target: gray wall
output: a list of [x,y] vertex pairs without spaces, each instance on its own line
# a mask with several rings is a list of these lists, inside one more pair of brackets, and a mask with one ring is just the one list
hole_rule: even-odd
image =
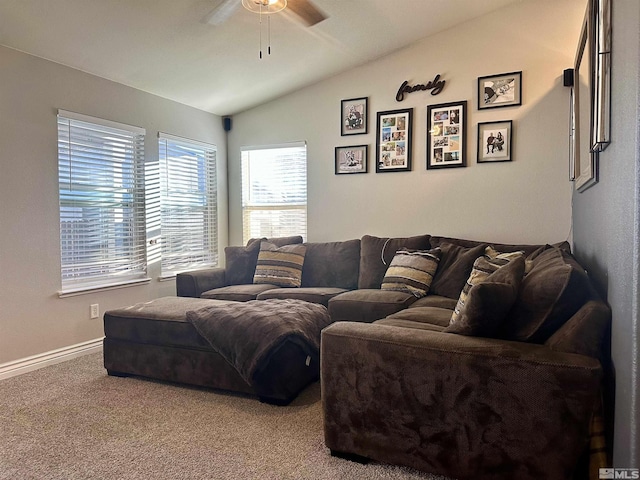
[[615,396],[614,465],[618,467],[640,467],[639,354],[638,276],[639,270],[638,251],[639,185],[640,65],[640,2],[636,0],[613,1],[612,100],[612,143],[600,157],[600,182],[583,193],[574,193],[573,201],[574,250],[579,259],[586,267],[613,309],[612,354],[616,379]]
[[176,293],[174,281],[159,282],[160,269],[157,257],[151,262],[148,273],[152,280],[145,285],[58,299],[57,292],[60,288],[60,260],[56,113],[61,109],[146,128],[145,156],[147,161],[158,160],[158,131],[212,143],[218,146],[220,207],[220,242],[223,247],[227,243],[226,138],[220,117],[54,63],[0,46],[0,364],[93,340],[103,336],[102,320],[89,318],[89,305],[99,303],[101,311]]
[[[568,116],[569,90],[562,86],[561,73],[572,63],[586,0],[537,0],[514,4],[432,36],[380,59],[235,116],[229,139],[229,205],[230,239],[232,243],[242,242],[240,150],[242,146],[273,144],[302,140],[308,143],[308,241],[332,241],[359,238],[363,235],[397,236],[427,233],[507,243],[551,243],[568,239],[571,228],[571,185],[568,179]],[[467,167],[426,171],[427,105],[467,100]],[[401,108],[414,108],[413,168],[411,172],[375,173],[376,112]],[[523,70],[523,106],[478,111],[476,90],[478,76]],[[513,120],[513,162],[476,164],[477,122]],[[364,96],[369,98],[369,134],[340,137],[340,100]],[[369,173],[358,175],[334,175],[334,149],[337,145],[370,145]],[[432,80],[439,73],[448,83],[437,97],[425,91],[410,93],[401,104],[394,99],[399,86],[407,79],[412,85]]]

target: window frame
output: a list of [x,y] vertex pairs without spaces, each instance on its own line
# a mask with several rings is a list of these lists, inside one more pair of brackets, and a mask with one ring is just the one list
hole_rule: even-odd
[[[308,166],[307,143],[302,141],[288,143],[254,146],[245,146],[241,147],[241,198],[243,241],[245,245],[250,238],[254,238],[276,236],[287,236],[300,235],[304,238],[307,238],[308,216]],[[251,189],[249,184],[252,180],[250,169],[250,158],[251,152],[265,152],[270,150],[287,149],[295,149],[298,148],[304,148],[304,202],[290,202],[286,203],[274,202],[272,204],[264,203],[256,203],[251,201]],[[303,227],[303,231],[282,231],[278,234],[266,234],[252,232],[250,226],[250,220],[247,219],[248,213],[261,211],[270,212],[275,212],[279,211],[283,212],[287,211],[302,210],[304,214]]]
[[[147,283],[151,280],[147,275],[145,180],[145,141],[146,129],[60,109],[57,114],[57,137],[60,267],[61,288],[57,294],[62,297]],[[87,246],[96,242],[96,224],[99,228],[97,235],[102,246]],[[100,178],[98,171],[104,176],[112,175],[112,184]],[[83,225],[74,225],[76,218],[82,218]],[[125,236],[118,236],[119,229],[130,234]],[[127,261],[122,262],[121,254],[125,255]],[[68,245],[75,242],[75,247]]]
[[[160,280],[166,280],[171,279],[181,272],[215,267],[219,266],[220,259],[219,234],[219,206],[217,145],[174,135],[158,131],[158,158],[159,208],[160,234],[159,238],[160,248]],[[202,149],[204,162],[211,162],[202,173],[203,179],[199,178],[200,173],[196,173],[198,180],[202,180],[205,187],[202,191],[201,201],[209,206],[202,208],[202,212],[208,219],[208,233],[203,232],[203,237],[211,237],[208,243],[211,261],[193,262],[178,268],[165,268],[165,260],[176,252],[165,252],[168,238],[167,230],[176,226],[169,227],[170,220],[176,220],[165,217],[164,212],[167,207],[167,195],[171,187],[167,184],[170,180],[167,175],[169,158],[163,157],[163,141],[165,150],[164,155],[168,152],[170,141],[174,144],[174,150],[177,146],[189,149]],[[188,169],[190,165],[177,165],[176,168]],[[193,253],[192,257],[205,256],[202,249],[200,254]],[[195,196],[195,190],[191,190],[191,199]],[[184,258],[190,258],[187,254]],[[179,187],[175,184],[174,189]],[[172,202],[171,207],[176,205]],[[190,209],[189,213],[194,214]]]

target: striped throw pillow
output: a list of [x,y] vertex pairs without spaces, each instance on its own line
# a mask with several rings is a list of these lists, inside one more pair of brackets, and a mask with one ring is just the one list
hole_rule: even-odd
[[484,282],[489,276],[500,268],[508,264],[515,259],[523,256],[523,252],[517,252],[506,254],[498,254],[492,258],[486,255],[476,258],[471,272],[460,295],[450,321],[450,326],[459,320],[461,313],[464,308],[469,292],[473,286]]
[[426,296],[429,290],[440,260],[441,250],[437,248],[432,250],[414,250],[402,249],[396,252],[386,272],[382,282],[381,289],[384,290],[397,291],[409,293],[418,298]]
[[286,245],[278,248],[276,245],[263,241],[261,244],[253,281],[254,284],[270,284],[282,287],[301,287],[302,271],[306,250],[306,246],[302,244]]

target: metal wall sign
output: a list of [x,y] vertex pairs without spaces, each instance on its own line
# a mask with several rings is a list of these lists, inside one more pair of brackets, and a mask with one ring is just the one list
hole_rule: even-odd
[[436,95],[440,93],[443,89],[447,81],[440,79],[440,74],[437,74],[434,79],[424,84],[409,85],[409,81],[404,81],[398,90],[396,96],[396,101],[400,102],[404,100],[406,94],[411,93],[417,91],[422,91],[431,90],[431,95]]

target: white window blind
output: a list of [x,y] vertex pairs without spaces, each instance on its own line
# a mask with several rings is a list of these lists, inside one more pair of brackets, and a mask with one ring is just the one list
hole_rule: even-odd
[[161,228],[161,268],[163,276],[170,276],[180,271],[209,266],[218,266],[217,186],[216,159],[216,146],[184,139],[161,133],[159,137]]
[[273,237],[299,235],[306,239],[307,227],[307,160],[305,143],[292,144],[264,147],[242,147],[242,177],[243,235],[245,244],[250,238]]
[[122,284],[144,278],[146,274],[144,158],[144,129],[59,110],[58,116],[58,156],[62,293],[79,290]]

